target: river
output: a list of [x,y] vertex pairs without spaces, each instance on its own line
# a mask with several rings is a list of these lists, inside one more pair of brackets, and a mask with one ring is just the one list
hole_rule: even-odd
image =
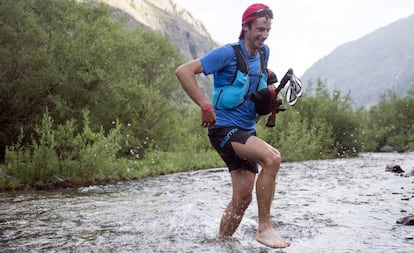
[[272,208],[273,222],[279,233],[293,242],[287,249],[274,250],[265,247],[255,241],[255,232],[257,225],[257,209],[255,197],[233,239],[223,240],[216,238],[221,215],[229,199],[231,188],[229,174],[225,168],[178,173],[140,180],[123,182],[115,184],[53,191],[0,193],[0,252],[174,252],[209,252],[213,253],[244,252],[330,253],[335,252],[414,252],[414,227],[397,224],[398,219],[414,213],[414,176],[403,176],[384,171],[386,164],[398,164],[408,173],[414,170],[414,153],[365,153],[355,158],[283,163],[278,177],[275,198]]

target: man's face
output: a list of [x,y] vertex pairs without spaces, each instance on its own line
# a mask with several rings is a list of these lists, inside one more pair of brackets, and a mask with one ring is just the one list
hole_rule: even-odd
[[255,19],[252,23],[251,28],[250,30],[246,24],[243,28],[245,32],[244,39],[249,44],[256,49],[259,48],[263,47],[264,43],[264,41],[268,38],[270,30],[271,30],[271,19],[266,17],[262,17]]

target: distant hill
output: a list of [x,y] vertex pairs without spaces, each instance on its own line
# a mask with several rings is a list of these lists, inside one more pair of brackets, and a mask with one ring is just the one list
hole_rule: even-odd
[[217,44],[208,33],[202,22],[194,18],[191,13],[181,7],[172,0],[97,0],[100,2],[108,5],[114,10],[112,15],[126,17],[125,22],[127,26],[134,28],[138,27],[158,31],[167,37],[172,44],[177,47],[178,51],[184,56],[190,59],[197,58],[205,54],[213,48],[217,46]]
[[318,61],[307,70],[301,78],[306,87],[309,82],[316,83],[319,79],[326,83],[330,91],[336,89],[340,90],[342,95],[350,93],[353,102],[354,108],[367,107],[377,104],[382,94],[391,89],[399,95],[403,95],[406,91],[414,86],[414,15],[397,21],[385,27],[379,29],[357,40],[342,45],[335,49],[328,55]]

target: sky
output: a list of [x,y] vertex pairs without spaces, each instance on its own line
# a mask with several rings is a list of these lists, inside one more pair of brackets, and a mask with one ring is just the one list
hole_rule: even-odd
[[[281,76],[286,72],[288,68],[292,68],[297,76],[301,76],[308,68],[342,44],[356,40],[382,27],[414,14],[414,0],[263,0],[259,2],[269,6],[273,12],[272,29],[266,42],[270,47],[270,57],[268,67]],[[237,42],[241,28],[241,18],[244,11],[249,5],[259,1],[245,0],[173,0],[179,5],[190,12],[194,18],[200,20],[214,40],[221,44]]]

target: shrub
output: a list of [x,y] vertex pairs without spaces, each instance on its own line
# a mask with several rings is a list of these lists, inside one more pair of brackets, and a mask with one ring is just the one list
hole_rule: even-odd
[[89,126],[89,112],[84,110],[83,131],[75,135],[75,126],[74,121],[69,121],[63,125],[59,125],[56,130],[53,127],[53,121],[46,110],[40,125],[35,126],[35,135],[33,135],[31,143],[22,142],[23,130],[18,141],[6,149],[5,161],[2,172],[7,177],[4,181],[8,188],[31,187],[37,188],[48,187],[56,183],[60,183],[65,181],[78,182],[92,182],[105,179],[117,178],[122,172],[116,170],[117,159],[116,155],[120,147],[119,143],[121,138],[119,124],[107,134],[105,135],[103,130],[96,132],[92,132]]

